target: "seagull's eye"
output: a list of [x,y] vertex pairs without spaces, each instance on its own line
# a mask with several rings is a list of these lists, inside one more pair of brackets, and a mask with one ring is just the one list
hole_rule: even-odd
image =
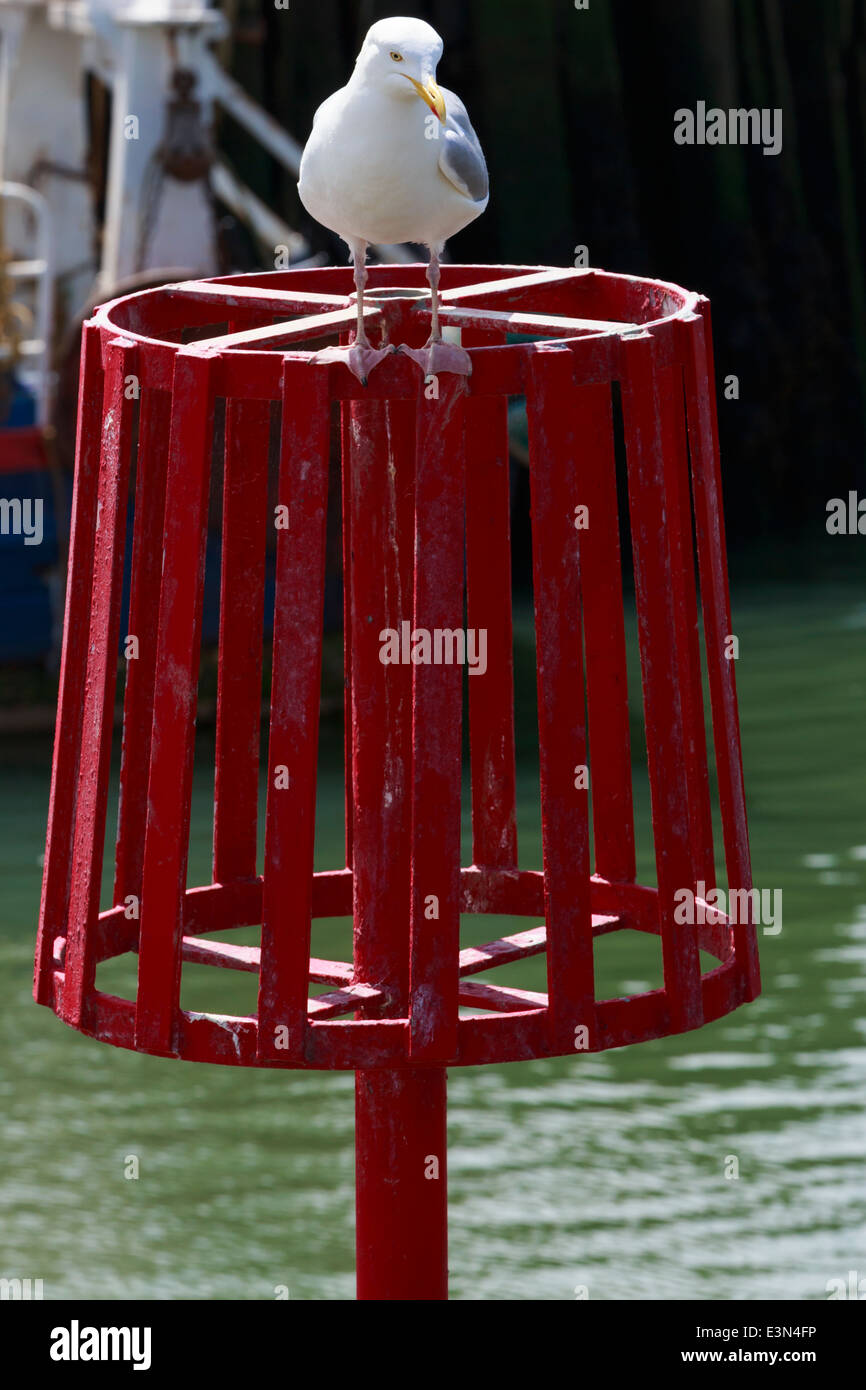
[[396,62],[403,62],[403,55],[393,50],[390,54],[391,59]]

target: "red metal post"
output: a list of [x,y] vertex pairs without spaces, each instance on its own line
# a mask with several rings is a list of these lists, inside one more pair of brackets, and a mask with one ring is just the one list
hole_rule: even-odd
[[445,1069],[417,1067],[398,1070],[358,1071],[356,1075],[356,1213],[357,1293],[360,1300],[446,1300],[448,1295],[447,1246],[446,1101],[446,1076]]
[[[349,579],[352,601],[349,651],[351,655],[355,916],[355,968],[357,979],[374,980],[388,991],[380,1013],[392,1016],[405,1013],[407,990],[406,920],[410,890],[410,857],[408,792],[413,758],[411,696],[417,720],[419,702],[410,667],[383,665],[379,658],[382,628],[398,630],[413,617],[413,577],[415,470],[419,469],[421,486],[436,475],[437,451],[425,428],[437,411],[419,406],[418,443],[412,403],[355,405],[351,419],[348,458],[351,533],[354,539]],[[444,1068],[405,1069],[389,1071],[359,1070],[356,1076],[356,1162],[357,1282],[359,1299],[446,1299],[447,1291],[446,1081]],[[447,387],[444,436],[454,450],[454,411],[456,387]],[[460,511],[459,497],[438,479],[442,499]],[[441,956],[456,969],[455,946]],[[456,890],[445,908],[456,915]]]

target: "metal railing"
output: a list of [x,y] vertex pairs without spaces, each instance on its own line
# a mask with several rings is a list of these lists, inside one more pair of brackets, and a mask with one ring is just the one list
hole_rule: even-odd
[[[37,424],[47,424],[50,393],[50,334],[53,276],[47,202],[41,194],[23,184],[5,181],[0,183],[0,257],[3,256],[3,228],[8,226],[7,212],[10,204],[23,207],[32,224],[32,255],[0,263],[0,363],[20,363],[20,374],[35,396]],[[21,324],[21,330],[16,332],[12,326],[13,317]]]

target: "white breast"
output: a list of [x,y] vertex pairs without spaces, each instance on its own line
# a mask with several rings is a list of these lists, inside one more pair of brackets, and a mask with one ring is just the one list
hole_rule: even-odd
[[477,217],[484,208],[461,194],[439,170],[440,139],[428,137],[428,132],[437,134],[438,120],[420,100],[402,100],[375,91],[343,89],[332,96],[320,109],[303,156],[298,187],[303,204],[313,217],[336,233],[378,243],[414,242],[427,244],[443,242]]

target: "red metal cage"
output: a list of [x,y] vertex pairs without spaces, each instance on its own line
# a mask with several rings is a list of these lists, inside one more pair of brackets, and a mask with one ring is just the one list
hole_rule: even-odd
[[[425,383],[413,361],[395,352],[361,386],[341,364],[315,361],[315,343],[348,333],[355,315],[349,269],[305,270],[177,284],[135,294],[101,308],[84,329],[72,544],[34,994],[77,1030],[149,1054],[251,1066],[356,1069],[359,1293],[364,1297],[441,1298],[446,1288],[445,1181],[428,1182],[431,1155],[445,1165],[445,1067],[604,1049],[698,1027],[757,995],[759,982],[754,924],[708,912],[680,922],[677,893],[707,894],[717,884],[712,786],[715,781],[728,889],[751,888],[727,584],[708,302],[673,285],[587,270],[444,266],[441,322],[461,332],[473,373]],[[529,429],[532,559],[543,868],[521,866],[517,840],[508,405],[524,397]],[[341,517],[344,623],[346,866],[313,871],[328,510]],[[190,887],[187,877],[210,477],[222,469],[221,573],[212,882]],[[621,534],[628,527],[633,557],[656,883],[637,883]],[[420,347],[429,327],[423,267],[372,267],[365,311],[372,336]],[[626,928],[660,936],[664,987],[625,997],[597,997],[594,938]],[[185,962],[258,974],[257,1011],[236,1017],[181,1008],[180,981]],[[111,905],[100,910],[118,668],[125,664],[119,798]],[[385,632],[450,634],[452,661],[382,664],[379,638]],[[261,755],[266,543],[278,515],[266,752]],[[351,961],[311,956],[313,919],[343,916],[354,923]],[[461,950],[461,913],[527,917],[526,930]],[[100,962],[137,952],[138,990],[123,999],[96,987]],[[497,982],[490,970],[545,952],[546,993]],[[463,700],[468,706],[472,862],[461,863]],[[464,676],[456,634],[486,632],[486,672]],[[239,926],[261,927],[258,946],[213,938]],[[708,761],[703,676],[710,687],[714,758]],[[122,634],[136,635],[135,658],[118,662]],[[625,463],[627,507],[618,506],[617,457]],[[279,456],[276,501],[269,492],[269,451]],[[260,777],[268,782],[262,837],[257,812]],[[124,572],[133,493],[127,601]],[[719,962],[704,972],[701,950]]]
[[[759,988],[754,927],[740,923],[678,924],[673,894],[716,882],[699,640],[696,547],[728,887],[751,887],[730,630],[707,302],[674,286],[594,271],[448,266],[443,273],[443,323],[461,328],[474,372],[425,389],[416,366],[396,353],[362,387],[342,368],[290,348],[351,324],[350,272],[333,268],[184,283],[132,295],[100,309],[85,329],[72,550],[35,993],[70,1025],[118,1045],[196,1060],[285,1067],[360,1068],[486,1063],[616,1046],[698,1026],[753,997]],[[529,426],[544,871],[520,867],[516,837],[507,402],[525,395]],[[333,401],[341,405],[345,623],[347,860],[343,870],[312,871],[326,533]],[[212,883],[190,888],[186,879],[208,490],[217,399],[225,399],[222,568]],[[629,727],[612,384],[621,396],[658,886],[636,884]],[[487,671],[468,680],[473,863],[460,863],[462,672],[458,664],[382,665],[380,630],[450,632],[487,630]],[[289,519],[278,540],[263,872],[257,874],[257,816],[268,441],[273,401],[280,412],[279,501]],[[128,630],[139,637],[140,656],[126,665],[113,906],[99,912],[130,473],[136,470]],[[627,998],[595,998],[593,938],[624,927],[661,935],[665,988]],[[256,1016],[231,1018],[182,1011],[178,985],[185,960],[260,974]],[[368,319],[394,342],[423,340],[422,268],[372,268]],[[310,959],[311,918],[346,915],[354,919],[353,961]],[[533,926],[480,948],[460,949],[460,913],[526,915]],[[472,980],[473,975],[545,951],[547,995]],[[139,953],[137,998],[119,999],[95,989],[97,962],[129,950]],[[208,941],[209,932],[261,923],[260,948]],[[721,963],[702,974],[701,949]],[[334,986],[310,999],[309,982]]]

